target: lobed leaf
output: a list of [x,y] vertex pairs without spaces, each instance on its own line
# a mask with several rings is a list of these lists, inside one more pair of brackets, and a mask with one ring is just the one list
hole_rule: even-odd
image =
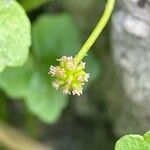
[[132,135],[127,135],[123,137],[119,140],[117,142],[115,148],[115,150],[150,150],[150,132],[147,133],[143,136],[138,135],[134,135],[130,134]]

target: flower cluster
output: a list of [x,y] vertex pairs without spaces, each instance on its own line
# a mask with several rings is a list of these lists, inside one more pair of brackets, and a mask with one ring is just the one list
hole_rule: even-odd
[[48,73],[53,77],[55,77],[55,79],[52,83],[52,85],[57,91],[59,88],[62,89],[64,94],[71,94],[80,96],[82,94],[83,90],[84,81],[85,82],[87,82],[90,75],[84,71],[86,62],[80,62],[79,64],[75,64],[74,60],[72,56],[70,57],[63,56],[62,58],[56,60],[60,62],[60,66],[50,66],[49,71]]

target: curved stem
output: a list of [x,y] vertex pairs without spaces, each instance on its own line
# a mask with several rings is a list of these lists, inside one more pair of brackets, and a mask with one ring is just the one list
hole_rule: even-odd
[[104,13],[102,17],[99,21],[97,25],[94,30],[85,43],[79,52],[74,59],[75,63],[77,63],[78,64],[83,58],[94,43],[103,30],[107,23],[108,22],[113,10],[115,2],[115,0],[108,0],[108,1],[106,5]]

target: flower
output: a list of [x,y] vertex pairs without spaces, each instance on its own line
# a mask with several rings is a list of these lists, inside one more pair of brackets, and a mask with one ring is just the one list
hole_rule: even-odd
[[88,82],[88,80],[90,76],[90,74],[89,74],[84,71],[86,63],[81,61],[79,64],[76,64],[72,56],[68,57],[67,56],[63,56],[62,58],[56,60],[60,62],[60,65],[58,66],[50,66],[48,74],[49,74],[53,77],[55,77],[55,79],[52,83],[52,86],[57,90],[62,88],[63,94],[71,94],[80,96],[83,92],[83,88],[84,82]]

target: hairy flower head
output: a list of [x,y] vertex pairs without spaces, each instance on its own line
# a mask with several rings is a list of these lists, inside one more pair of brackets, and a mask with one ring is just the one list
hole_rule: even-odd
[[64,94],[71,94],[80,96],[82,94],[83,90],[84,81],[85,82],[87,82],[90,75],[84,71],[86,62],[81,62],[78,64],[75,63],[73,58],[72,56],[68,57],[64,56],[61,58],[56,60],[60,62],[60,65],[58,66],[50,66],[49,71],[48,73],[53,77],[55,77],[55,79],[52,83],[52,85],[56,90],[61,89],[62,89]]

